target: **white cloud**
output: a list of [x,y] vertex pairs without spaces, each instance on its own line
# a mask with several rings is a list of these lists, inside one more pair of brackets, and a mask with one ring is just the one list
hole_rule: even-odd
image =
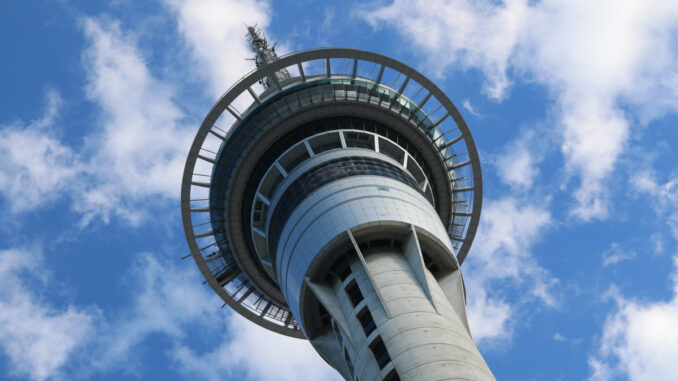
[[597,218],[606,218],[608,213],[607,194],[603,181],[612,172],[615,163],[625,145],[628,135],[628,124],[614,107],[598,104],[596,98],[575,103],[564,108],[562,122],[564,127],[563,136],[562,151],[566,158],[566,169],[570,172],[578,172],[580,176],[580,187],[573,192],[577,203],[570,214],[585,221]]
[[91,363],[94,369],[100,371],[108,371],[121,368],[126,372],[135,373],[139,364],[137,353],[141,344],[151,336],[160,334],[178,343],[186,339],[189,326],[196,325],[208,330],[223,322],[224,311],[219,309],[217,297],[205,287],[201,285],[201,281],[196,269],[185,263],[180,267],[166,259],[150,253],[139,253],[125,278],[126,291],[130,296],[130,302],[117,313],[112,313],[107,318],[108,322],[99,333]]
[[56,92],[48,92],[48,106],[44,116],[25,126],[21,123],[0,127],[0,154],[7,160],[0,172],[0,191],[10,202],[12,212],[29,211],[41,204],[68,194],[72,199],[72,209],[82,214],[84,226],[97,217],[107,223],[113,214],[137,225],[146,214],[148,205],[178,198],[181,178],[185,157],[195,132],[194,128],[182,125],[183,113],[173,101],[173,88],[154,77],[137,48],[133,37],[123,32],[115,19],[83,19],[82,26],[89,45],[84,53],[84,63],[87,73],[86,95],[101,109],[100,117],[84,137],[84,147],[77,151],[64,144],[54,132],[54,126],[61,100]]
[[488,75],[484,90],[487,95],[495,99],[503,99],[510,84],[506,71],[515,46],[520,40],[523,26],[528,15],[528,6],[522,1],[508,1],[502,5],[485,1],[426,1],[422,0],[408,1],[395,0],[392,4],[361,13],[365,20],[376,26],[382,23],[393,25],[401,31],[402,35],[415,45],[426,50],[428,67],[439,75],[443,73],[446,66],[461,65],[465,68],[478,68]]
[[601,381],[608,380],[612,378],[612,371],[606,363],[602,362],[595,358],[589,358],[588,362],[590,367],[592,371],[589,380],[594,381]]
[[[159,336],[168,340],[169,344],[164,353],[172,362],[167,366],[175,368],[192,379],[218,380],[243,374],[254,380],[278,379],[282,381],[305,379],[340,380],[338,373],[326,364],[307,341],[286,337],[264,329],[228,310],[219,308],[220,300],[209,288],[201,284],[200,275],[192,263],[175,264],[153,253],[140,253],[124,279],[125,291],[130,297],[129,302],[116,313],[111,313],[98,328],[96,339],[88,349],[91,353],[83,354],[88,364],[83,373],[86,379],[97,373],[121,372],[143,377],[143,346],[150,338]],[[200,344],[196,337],[209,337],[208,343]]]
[[[185,114],[174,101],[176,88],[151,72],[133,34],[121,28],[119,20],[104,17],[82,19],[82,28],[88,43],[83,55],[83,61],[87,74],[86,96],[100,108],[100,117],[84,137],[84,148],[75,151],[53,134],[53,126],[61,101],[56,91],[48,93],[48,108],[43,117],[26,125],[22,123],[0,127],[0,153],[7,162],[0,170],[0,192],[9,202],[12,212],[23,212],[68,194],[72,199],[72,209],[81,214],[83,227],[98,218],[107,224],[113,215],[137,226],[148,216],[148,208],[178,199],[185,158],[196,131],[194,125],[184,122]],[[167,1],[177,17],[180,31],[190,47],[198,66],[190,73],[203,73],[215,95],[219,95],[255,66],[244,58],[251,56],[245,37],[244,22],[267,26],[270,12],[268,3],[259,1],[232,1],[194,0],[187,2]]]
[[[634,175],[630,182],[632,186],[638,193],[649,195],[656,214],[665,219],[674,239],[678,241],[678,177],[672,179],[663,184],[658,183],[652,170],[646,170]],[[651,238],[655,245],[656,251],[663,252],[663,244],[661,241],[661,236],[652,235]]]
[[619,1],[553,0],[538,2],[523,0],[510,0],[503,2],[457,0],[449,1],[413,1],[397,0],[388,5],[379,6],[360,14],[373,25],[391,24],[416,46],[424,50],[431,66],[442,72],[447,66],[480,69],[487,77],[485,92],[492,98],[503,99],[511,82],[510,72],[545,85],[555,98],[561,149],[566,161],[566,170],[579,176],[579,184],[574,193],[575,203],[571,215],[584,221],[606,218],[608,208],[608,196],[605,183],[628,142],[630,122],[622,107],[630,107],[644,120],[678,110],[678,93],[674,84],[678,82],[678,57],[675,34],[678,23],[678,3],[669,1],[638,2],[633,0]]
[[652,200],[656,203],[656,207],[660,210],[669,205],[674,205],[678,204],[678,177],[670,180],[663,184],[659,184],[652,174],[652,171],[643,171],[631,179],[631,183],[638,192],[646,193],[652,196]]
[[268,331],[237,315],[233,314],[229,321],[228,326],[229,340],[208,353],[197,354],[190,348],[182,346],[177,347],[173,352],[174,357],[180,364],[182,371],[195,378],[209,380],[221,380],[227,375],[245,374],[248,380],[261,381],[274,379],[283,381],[306,380],[334,380],[338,381],[343,379],[336,371],[323,361],[308,341],[291,338]]
[[653,233],[650,237],[650,239],[654,248],[654,253],[659,255],[664,253],[664,242],[663,237],[661,233]]
[[521,137],[505,146],[501,153],[497,157],[492,159],[493,164],[497,167],[497,174],[502,182],[520,191],[525,191],[532,187],[535,179],[539,172],[538,165],[541,160],[542,150],[533,135],[535,134],[529,133],[523,133]]
[[85,215],[85,222],[95,217],[101,217],[106,222],[112,213],[137,222],[144,203],[159,199],[172,199],[178,197],[184,160],[195,131],[181,124],[182,112],[172,100],[173,88],[154,77],[137,48],[133,37],[123,32],[115,20],[84,19],[83,28],[90,45],[84,53],[86,67],[88,74],[87,96],[101,107],[102,115],[100,123],[87,140],[87,149],[92,156],[87,168],[93,185],[85,188],[82,197],[76,198],[74,208]]
[[209,85],[212,95],[216,100],[240,78],[254,69],[253,63],[245,59],[253,56],[247,44],[245,24],[252,25],[256,24],[263,29],[268,25],[270,18],[270,6],[267,1],[249,0],[191,0],[187,1],[165,0],[166,4],[176,13],[179,29],[189,47],[198,66],[190,72],[199,73]]
[[474,242],[472,260],[474,267],[483,265],[483,276],[494,279],[511,278],[516,278],[526,270],[524,265],[531,260],[529,249],[540,237],[543,232],[551,223],[551,217],[548,211],[533,205],[526,204],[514,198],[508,198],[486,202],[484,206],[483,217],[477,235],[478,240]]
[[607,250],[603,252],[602,256],[603,262],[603,266],[606,267],[610,265],[616,264],[622,261],[627,260],[633,259],[636,255],[635,251],[631,250],[627,250],[617,243],[613,242]]
[[[85,311],[70,305],[66,307],[57,307],[44,300],[38,290],[46,288],[49,272],[42,262],[40,249],[12,249],[0,251],[0,346],[9,360],[11,372],[18,376],[40,381],[57,375],[62,367],[67,363],[76,349],[84,344],[93,331],[93,323],[97,316],[96,311]],[[40,280],[35,276],[40,273]]]
[[471,114],[476,117],[482,117],[482,116],[473,106],[470,102],[469,99],[464,99],[464,100],[462,103],[463,108],[465,109]]
[[[192,263],[178,264],[152,253],[140,253],[122,280],[129,301],[115,311],[104,311],[93,308],[85,309],[70,306],[58,308],[45,301],[37,290],[55,282],[43,265],[40,250],[0,250],[0,348],[9,360],[11,372],[17,376],[39,381],[56,378],[92,378],[99,374],[123,373],[144,377],[144,348],[150,338],[161,337],[170,343],[164,353],[172,362],[166,366],[176,368],[191,378],[219,380],[229,375],[247,374],[251,380],[279,379],[283,381],[305,379],[340,380],[339,374],[323,361],[307,341],[287,337],[266,330],[227,310],[221,309],[218,297],[202,283],[197,270]],[[196,337],[210,337],[206,345],[196,345]],[[64,371],[66,364],[74,365]],[[41,273],[41,280],[33,276]],[[220,338],[215,346],[214,337]]]
[[[178,197],[185,158],[196,130],[194,125],[187,126],[183,121],[185,115],[173,100],[176,87],[165,82],[150,71],[133,35],[121,29],[117,20],[90,19],[83,21],[83,28],[90,45],[84,54],[88,77],[87,96],[102,108],[102,126],[87,139],[92,159],[88,168],[96,186],[87,188],[76,200],[74,209],[83,214],[85,224],[97,216],[107,222],[112,214],[137,224],[144,218],[145,204]],[[192,0],[183,2],[169,0],[165,3],[176,17],[179,30],[190,50],[195,62],[192,69],[185,71],[190,75],[197,73],[207,82],[215,100],[241,77],[253,69],[255,64],[245,59],[252,56],[245,38],[245,24],[257,24],[262,28],[269,24],[270,7],[266,1],[243,1]],[[252,102],[248,101],[235,100],[241,110]]]
[[481,284],[469,284],[466,289],[469,294],[467,301],[467,316],[472,331],[473,337],[476,341],[501,340],[505,340],[510,338],[512,334],[512,327],[510,320],[514,312],[514,308],[508,303],[500,298],[492,298],[488,296]]
[[669,301],[641,302],[627,299],[619,295],[613,287],[611,293],[618,306],[617,311],[607,317],[603,327],[600,345],[596,353],[588,358],[592,374],[589,380],[600,381],[608,380],[617,375],[623,375],[631,380],[672,380],[678,372],[678,364],[675,360],[678,352],[678,257],[674,257],[673,296]]
[[[513,317],[515,304],[525,303],[530,300],[538,299],[550,306],[557,306],[557,297],[553,295],[552,287],[558,281],[537,263],[531,252],[532,247],[552,223],[550,213],[544,209],[510,197],[485,203],[482,219],[474,243],[473,249],[464,267],[465,279],[467,283],[469,323],[476,341],[506,339],[511,338],[514,321]],[[507,282],[521,289],[521,294],[528,295],[523,300],[513,301],[505,300],[501,294],[489,292],[497,282]]]
[[74,179],[82,168],[77,153],[61,142],[59,138],[55,133],[55,124],[62,101],[58,93],[52,89],[46,93],[47,105],[42,117],[29,123],[18,122],[0,127],[0,156],[4,162],[0,168],[0,192],[6,199],[12,213],[31,211],[42,205],[58,198]]

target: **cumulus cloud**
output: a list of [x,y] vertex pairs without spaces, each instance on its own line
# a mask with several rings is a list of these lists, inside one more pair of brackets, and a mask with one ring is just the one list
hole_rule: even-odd
[[239,316],[233,316],[229,321],[228,326],[229,340],[211,351],[204,353],[197,353],[192,349],[186,346],[177,346],[173,351],[174,358],[179,362],[182,371],[195,378],[217,381],[223,379],[226,374],[234,377],[239,374],[244,374],[248,380],[262,381],[274,379],[284,381],[290,381],[306,379],[311,380],[334,380],[338,381],[343,379],[337,372],[322,360],[312,347],[308,341],[291,338],[262,329],[246,319]]
[[[50,274],[43,264],[41,251],[37,248],[21,249],[0,250],[0,347],[9,360],[11,372],[20,377],[40,381],[59,374],[61,368],[68,362],[75,350],[82,346],[88,339],[93,331],[94,322],[98,315],[97,311],[78,308],[72,305],[60,307],[46,301],[38,290],[45,289]],[[36,274],[40,274],[42,279],[37,279]]]
[[[139,253],[121,282],[128,301],[114,311],[91,307],[84,309],[71,305],[59,308],[45,301],[37,290],[47,285],[47,279],[33,279],[32,272],[50,279],[51,275],[44,267],[40,250],[12,249],[0,251],[0,348],[10,361],[11,371],[17,376],[39,381],[56,378],[92,378],[100,374],[132,374],[142,378],[144,374],[144,348],[149,340],[160,337],[170,344],[163,354],[176,361],[169,365],[192,378],[218,380],[227,375],[246,374],[254,380],[278,379],[283,380],[313,379],[340,380],[340,376],[319,357],[307,341],[289,338],[263,329],[227,310],[219,309],[220,301],[209,288],[203,285],[197,270],[192,264],[178,264],[154,253]],[[205,336],[210,338],[203,346],[194,344]],[[206,353],[195,354],[197,348],[205,349]],[[214,336],[220,338],[215,346]]]
[[490,162],[492,162],[497,170],[497,174],[502,182],[508,185],[515,190],[524,192],[530,189],[539,173],[538,165],[542,159],[542,149],[540,145],[532,132],[525,132],[517,139],[507,144],[499,155],[491,158]]
[[525,77],[544,85],[554,98],[558,133],[567,171],[578,176],[579,184],[574,193],[575,204],[571,210],[571,216],[584,221],[605,218],[609,212],[605,182],[615,168],[615,164],[628,143],[631,120],[624,110],[631,106],[637,117],[645,120],[678,110],[678,96],[675,84],[678,79],[678,54],[675,49],[675,34],[678,23],[678,3],[660,0],[640,3],[632,0],[591,2],[583,0],[572,1],[554,0],[535,2],[524,0],[510,0],[502,2],[461,0],[445,1],[414,1],[396,0],[387,5],[379,4],[362,11],[361,15],[374,26],[391,25],[414,45],[425,51],[429,66],[434,67],[441,73],[447,66],[481,70],[487,78],[484,90],[489,97],[499,100],[505,97],[513,79]]
[[201,286],[201,281],[196,269],[187,265],[181,267],[165,258],[152,253],[139,253],[132,266],[124,278],[127,293],[130,297],[130,303],[126,305],[117,313],[111,313],[105,325],[99,334],[93,350],[97,355],[90,361],[95,371],[109,371],[113,369],[122,369],[126,372],[134,373],[140,365],[136,355],[141,345],[152,335],[161,335],[179,343],[187,338],[187,331],[191,325],[202,325],[206,330],[221,322],[225,316],[218,308],[217,297],[206,288]]
[[82,197],[77,199],[74,208],[84,214],[86,221],[99,216],[106,222],[112,213],[124,217],[135,223],[139,218],[136,211],[142,203],[161,198],[169,199],[178,197],[184,160],[195,130],[181,124],[183,113],[172,99],[174,95],[173,88],[154,77],[136,46],[134,38],[121,30],[119,23],[114,20],[100,20],[88,18],[83,21],[83,29],[89,45],[84,54],[84,60],[88,75],[87,96],[100,107],[102,115],[100,124],[87,139],[87,149],[91,155],[87,171],[92,178]]
[[505,340],[510,338],[512,334],[510,324],[510,320],[514,312],[514,307],[510,304],[498,297],[489,297],[484,289],[480,287],[477,287],[482,285],[477,283],[471,290],[471,283],[467,282],[468,284],[467,315],[474,339],[478,341],[499,340]]
[[[179,264],[153,253],[141,253],[136,256],[134,263],[124,278],[125,291],[130,301],[116,312],[110,312],[98,326],[97,334],[84,357],[88,359],[86,369],[80,371],[87,378],[99,373],[123,372],[143,377],[143,349],[147,341],[153,338],[161,337],[169,343],[163,354],[173,361],[170,366],[192,379],[220,380],[229,376],[236,378],[243,374],[253,380],[294,380],[305,379],[340,380],[339,374],[322,360],[307,341],[286,337],[263,329],[227,309],[220,309],[221,301],[209,288],[201,284],[200,275],[192,263]],[[209,340],[201,341],[205,336]]]
[[627,250],[617,243],[613,242],[610,247],[602,253],[603,265],[605,267],[610,266],[625,260],[633,259],[636,255],[635,251],[631,250]]
[[72,200],[72,208],[83,216],[84,226],[97,217],[107,223],[113,214],[136,225],[143,219],[147,205],[178,198],[181,178],[185,157],[195,132],[194,128],[182,124],[183,113],[173,101],[174,89],[151,74],[132,36],[122,31],[117,20],[87,18],[81,24],[88,42],[83,61],[88,75],[86,89],[87,97],[99,107],[100,113],[98,120],[84,137],[85,144],[77,150],[64,143],[58,135],[57,118],[61,99],[56,91],[47,92],[47,106],[43,116],[29,123],[18,122],[0,127],[0,154],[4,159],[4,164],[0,170],[0,192],[8,201],[11,211],[16,213],[32,210],[44,203],[68,195]]
[[654,254],[655,254],[659,255],[664,253],[664,242],[663,237],[661,233],[652,233],[650,237],[651,242],[653,247],[654,247]]
[[[652,170],[646,170],[633,177],[631,184],[634,189],[640,194],[644,194],[649,195],[656,214],[664,218],[674,239],[678,241],[678,177],[669,180],[662,184],[657,181]],[[661,240],[661,235],[654,234],[650,237],[653,242],[655,247],[655,251],[661,253],[663,250],[663,243]]]
[[499,99],[503,98],[510,83],[507,73],[510,58],[514,47],[519,41],[521,29],[527,15],[528,7],[523,1],[512,1],[499,5],[484,1],[479,2],[465,1],[403,1],[397,0],[390,4],[362,13],[363,17],[372,24],[387,23],[399,29],[404,37],[410,39],[412,43],[426,50],[429,60],[428,64],[431,70],[436,70],[438,75],[442,74],[446,65],[459,64],[466,68],[479,68],[488,76],[484,89],[485,93],[492,98]]
[[58,92],[49,89],[46,94],[46,106],[42,116],[36,120],[26,123],[20,121],[6,125],[0,126],[0,155],[3,159],[3,163],[0,167],[0,193],[6,200],[12,213],[19,213],[33,210],[42,205],[58,198],[82,169],[78,154],[70,147],[62,142],[57,132],[55,125],[62,102]]
[[245,37],[246,32],[245,25],[252,25],[257,24],[262,29],[266,27],[270,20],[270,6],[268,2],[256,0],[191,0],[187,1],[165,0],[168,7],[175,13],[179,29],[197,64],[197,71],[209,85],[211,94],[215,99],[220,96],[239,79],[254,68],[252,62],[244,59],[252,56]]
[[465,99],[462,103],[463,108],[467,110],[470,114],[476,117],[482,117],[482,116],[475,108],[470,102],[469,99]]
[[567,340],[563,335],[558,332],[557,332],[553,335],[553,339],[556,341],[561,342],[566,342]]
[[[148,207],[178,198],[185,158],[196,130],[194,125],[185,122],[186,115],[175,101],[176,87],[151,72],[134,34],[122,29],[119,21],[106,17],[83,19],[81,25],[88,44],[82,56],[87,75],[86,96],[99,108],[98,120],[84,136],[85,145],[76,150],[63,142],[55,132],[55,122],[61,100],[56,91],[49,92],[47,109],[42,117],[32,122],[0,126],[0,152],[7,162],[0,170],[0,192],[8,201],[13,212],[23,212],[68,194],[72,196],[72,209],[83,216],[83,226],[96,219],[108,223],[114,216],[138,226],[147,215]],[[192,72],[203,73],[215,99],[243,75],[255,66],[244,58],[251,56],[247,46],[243,21],[265,27],[268,23],[269,6],[267,2],[251,1],[243,2],[229,1],[196,0],[185,2],[168,1],[167,5],[176,17],[180,31],[191,51],[198,68]]]
[[[512,334],[514,309],[516,304],[536,299],[550,306],[558,305],[552,289],[557,280],[538,264],[531,252],[532,247],[552,223],[551,215],[546,209],[521,202],[511,197],[485,203],[482,219],[474,242],[473,251],[465,265],[465,279],[467,283],[469,323],[476,341],[509,339]],[[520,300],[506,300],[502,294],[488,292],[499,282],[505,282],[521,289],[527,298]]]
[[643,302],[623,298],[613,286],[609,294],[616,301],[617,310],[608,316],[603,326],[601,339],[597,351],[588,358],[591,372],[590,381],[605,381],[621,375],[631,380],[672,380],[678,372],[678,364],[675,360],[675,355],[678,351],[678,291],[678,257],[674,257],[673,296],[669,301]]

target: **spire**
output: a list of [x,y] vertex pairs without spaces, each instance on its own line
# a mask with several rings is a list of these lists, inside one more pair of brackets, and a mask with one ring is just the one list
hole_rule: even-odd
[[[248,33],[247,38],[251,49],[255,54],[254,61],[258,70],[278,59],[278,57],[275,51],[275,44],[269,48],[267,41],[260,29],[256,26],[247,26]],[[266,77],[260,81],[260,82],[264,88],[269,88],[273,79],[277,82],[290,78],[289,72],[284,68],[274,73],[276,78],[274,79]]]

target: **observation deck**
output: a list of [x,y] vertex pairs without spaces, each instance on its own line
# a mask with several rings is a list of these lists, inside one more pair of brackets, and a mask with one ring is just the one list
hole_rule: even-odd
[[[444,226],[454,257],[450,259],[458,267],[466,258],[476,232],[482,203],[482,179],[478,153],[468,128],[456,107],[438,87],[411,67],[382,55],[355,49],[333,48],[303,51],[281,57],[244,76],[222,96],[205,118],[190,149],[183,175],[181,197],[182,219],[191,254],[210,287],[232,308],[250,320],[270,330],[293,337],[306,338],[304,327],[292,314],[278,278],[281,257],[280,238],[290,213],[313,191],[321,188],[327,179],[337,180],[346,173],[379,176],[399,181],[430,204]],[[341,169],[335,164],[342,160]]]

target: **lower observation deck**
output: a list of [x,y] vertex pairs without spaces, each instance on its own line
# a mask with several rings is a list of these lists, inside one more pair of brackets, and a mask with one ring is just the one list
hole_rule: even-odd
[[[273,200],[281,197],[279,185],[301,168],[305,159],[340,149],[362,149],[389,156],[422,187],[421,191],[434,207],[446,230],[460,265],[466,256],[476,231],[481,206],[482,184],[478,155],[467,126],[452,103],[433,83],[411,68],[397,61],[377,54],[351,49],[320,49],[291,54],[247,75],[232,87],[212,109],[201,126],[187,159],[182,185],[182,218],[191,253],[207,282],[227,304],[247,318],[273,331],[302,339],[304,335],[288,307],[275,275],[275,262],[266,260],[257,237],[262,237],[267,242],[272,217],[265,212]],[[361,147],[348,145],[349,134],[359,134],[374,142]],[[281,82],[274,72],[286,69],[292,77]],[[257,83],[266,77],[272,82],[269,89],[258,88]]]

